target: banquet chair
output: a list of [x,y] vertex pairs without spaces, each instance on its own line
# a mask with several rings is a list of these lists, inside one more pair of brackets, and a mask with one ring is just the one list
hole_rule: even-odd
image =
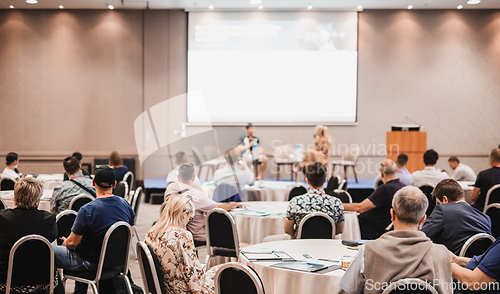
[[95,198],[91,196],[86,194],[81,194],[83,195],[79,195],[73,198],[70,203],[68,209],[71,210],[78,212],[81,207],[90,202],[94,200]]
[[289,201],[293,198],[297,196],[303,195],[307,193],[308,192],[306,188],[302,186],[296,186],[289,192],[288,201]]
[[338,189],[334,191],[326,194],[336,197],[340,199],[342,203],[352,203],[352,198],[350,194],[346,191],[344,190]]
[[345,190],[346,192],[347,188],[347,182],[346,180],[342,180],[339,185],[338,189]]
[[65,284],[67,279],[76,280],[74,281],[90,284],[94,294],[98,293],[99,282],[102,280],[107,280],[119,277],[124,279],[129,294],[133,294],[130,282],[127,276],[130,244],[132,233],[132,229],[128,223],[121,221],[112,225],[107,231],[104,237],[101,249],[100,257],[98,262],[96,271],[73,271],[65,270],[63,271],[64,275],[63,283]]
[[138,254],[139,264],[140,269],[144,287],[145,293],[158,294],[167,294],[167,290],[165,286],[162,271],[162,266],[158,258],[151,247],[142,241],[137,243],[136,249]]
[[228,184],[218,184],[214,190],[214,191],[212,199],[216,202],[241,202],[241,198],[240,197],[237,189],[235,186]]
[[376,184],[376,188],[377,188],[384,184],[382,180],[379,180]]
[[356,165],[358,161],[360,154],[359,146],[356,145],[351,147],[347,149],[345,153],[341,154],[341,160],[333,161],[332,162],[332,172],[335,172],[335,169],[337,165],[343,167],[344,175],[344,179],[347,180],[347,170],[350,166],[352,168],[355,178],[356,183],[358,183],[358,180],[356,170]]
[[[138,187],[135,191],[130,204],[135,214],[135,218],[134,223],[136,223],[138,215],[139,207],[141,202],[142,196],[142,187]],[[136,227],[135,225],[134,228],[135,235],[139,243],[141,241],[138,234]]]
[[209,257],[207,261],[207,265],[210,265],[210,260],[216,256],[239,258],[239,240],[235,221],[232,215],[228,212],[220,208],[214,208],[208,212],[205,221],[206,239]]
[[73,225],[77,215],[77,212],[73,210],[65,210],[57,214],[56,218],[57,230],[57,245],[62,245],[63,242],[62,237],[63,237],[67,238],[70,234],[71,233],[71,229]]
[[226,160],[222,157],[219,154],[217,148],[211,145],[207,145],[203,147],[205,155],[205,156],[208,161],[212,164],[213,162],[215,170],[219,169],[220,165],[224,165],[226,164]]
[[215,294],[231,294],[235,293],[242,294],[265,294],[263,284],[259,276],[253,269],[245,265],[235,262],[229,262],[220,267],[217,271],[214,278],[215,288]]
[[291,180],[295,179],[294,178],[295,173],[292,168],[294,163],[296,163],[296,161],[290,159],[290,155],[295,155],[295,148],[294,148],[290,145],[281,145],[283,146],[278,146],[274,149],[273,154],[274,163],[277,167],[276,180],[278,181],[280,180],[280,176],[281,166],[284,165],[290,165],[291,167]]
[[486,195],[484,208],[483,213],[486,213],[486,208],[489,204],[496,203],[500,203],[500,184],[496,184],[498,185],[495,185],[489,189]]
[[328,180],[327,185],[325,189],[325,193],[330,194],[328,193],[335,191],[333,190],[339,189],[339,186],[342,181],[341,177],[338,174],[337,176],[333,176]]
[[498,203],[492,203],[494,204],[489,204],[485,209],[485,214],[489,216],[491,220],[491,222],[492,228],[491,226],[492,235],[495,239],[500,237],[500,204]]
[[400,294],[404,293],[421,294],[438,294],[437,290],[430,284],[423,280],[415,278],[408,278],[404,279],[401,279],[395,282],[390,283],[389,287],[387,287],[381,294]]
[[124,175],[123,180],[125,182],[126,182],[129,188],[128,191],[129,193],[125,194],[128,196],[128,195],[130,192],[130,191],[134,190],[133,187],[135,183],[134,180],[134,176],[132,172],[130,171],[129,171]]
[[5,201],[1,196],[0,198],[0,209],[7,209],[8,207]]
[[459,257],[471,257],[478,256],[482,254],[495,242],[495,238],[489,234],[483,233],[478,233],[467,240],[463,246],[460,252]]
[[307,215],[303,218],[299,224],[298,231],[297,239],[333,239],[336,233],[336,229],[335,224],[332,218],[326,214],[322,212],[315,212]]
[[426,196],[428,200],[428,208],[426,212],[427,217],[429,217],[436,205],[436,201],[434,197],[432,195],[433,189],[434,191],[434,186],[430,184],[425,184],[418,187]]
[[124,198],[128,195],[129,188],[127,182],[123,181],[122,181],[118,183],[117,184],[114,189],[113,192],[114,195],[120,196]]
[[32,234],[20,238],[13,246],[10,251],[9,258],[5,293],[9,294],[12,287],[21,286],[49,285],[49,294],[54,293],[55,268],[54,265],[54,254],[53,249],[50,243],[47,239],[40,235]]
[[2,178],[0,181],[0,191],[9,190],[14,190],[14,186],[16,182],[16,180],[11,178]]

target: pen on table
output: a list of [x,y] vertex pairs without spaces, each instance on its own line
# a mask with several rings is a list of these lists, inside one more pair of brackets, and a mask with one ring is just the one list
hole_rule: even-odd
[[323,264],[320,264],[307,262],[306,264],[314,266],[323,266]]
[[329,259],[319,258],[318,260],[330,262],[341,262],[338,260],[333,260]]

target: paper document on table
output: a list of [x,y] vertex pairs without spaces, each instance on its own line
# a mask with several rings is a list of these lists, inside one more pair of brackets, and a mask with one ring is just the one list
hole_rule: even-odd
[[256,253],[263,254],[270,254],[274,252],[274,250],[270,248],[259,248],[245,247],[247,248],[243,248],[239,251],[242,253],[251,253],[258,254]]
[[246,253],[242,252],[243,255],[250,261],[294,261],[294,259],[289,255],[285,252],[281,251],[275,251],[271,253]]
[[318,264],[307,262],[282,262],[284,263],[280,263],[276,264],[270,266],[272,267],[281,268],[295,270],[309,272],[316,272],[329,267],[325,265],[320,263]]

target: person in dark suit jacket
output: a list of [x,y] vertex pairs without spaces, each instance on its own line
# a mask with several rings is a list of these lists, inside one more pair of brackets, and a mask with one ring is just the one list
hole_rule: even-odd
[[445,179],[438,183],[433,192],[433,197],[436,197],[437,205],[421,229],[434,243],[443,244],[452,252],[458,256],[462,247],[468,238],[476,234],[481,233],[491,234],[491,221],[489,217],[471,206],[464,200],[464,192],[459,183],[452,179]]
[[[14,201],[17,208],[11,209],[4,209],[0,210],[0,291],[5,286],[7,275],[9,257],[10,251],[14,244],[22,237],[32,234],[36,234],[46,238],[49,242],[53,242],[57,237],[56,215],[43,210],[38,210],[40,199],[43,193],[43,185],[41,181],[35,178],[19,178],[16,183],[14,189]],[[55,284],[60,286],[55,288],[55,293],[64,293],[64,289],[60,280],[56,280]],[[48,291],[49,285],[40,285],[40,288]],[[15,293],[21,292],[26,289],[16,289]],[[20,286],[15,288],[24,288]]]

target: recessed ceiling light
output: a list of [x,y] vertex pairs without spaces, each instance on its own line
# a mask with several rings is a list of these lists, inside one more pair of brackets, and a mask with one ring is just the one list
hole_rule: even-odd
[[481,0],[468,0],[467,3],[468,4],[473,4],[471,5],[476,4],[482,3],[481,2]]
[[358,10],[362,10],[363,8],[363,6],[362,5],[358,5],[357,8]]
[[458,5],[457,8],[458,9],[462,9],[464,7],[462,5]]
[[63,9],[64,8],[63,5],[59,5],[59,9]]
[[114,8],[114,6],[110,4],[108,6],[109,9],[113,10]]
[[26,3],[31,4],[37,4],[38,2],[38,0],[26,0]]
[[214,9],[214,7],[215,6],[211,5],[207,8],[212,9]]
[[264,8],[261,4],[260,6],[259,4],[258,9],[263,9]]
[[411,9],[413,8],[413,5],[407,5],[409,6],[406,8]]
[[309,10],[313,8],[311,4],[310,3],[307,7],[308,10],[309,8]]
[[12,5],[9,6],[10,9],[14,9],[14,6]]
[[258,5],[256,4],[260,4],[263,2],[260,0],[250,0],[250,4],[253,4]]

